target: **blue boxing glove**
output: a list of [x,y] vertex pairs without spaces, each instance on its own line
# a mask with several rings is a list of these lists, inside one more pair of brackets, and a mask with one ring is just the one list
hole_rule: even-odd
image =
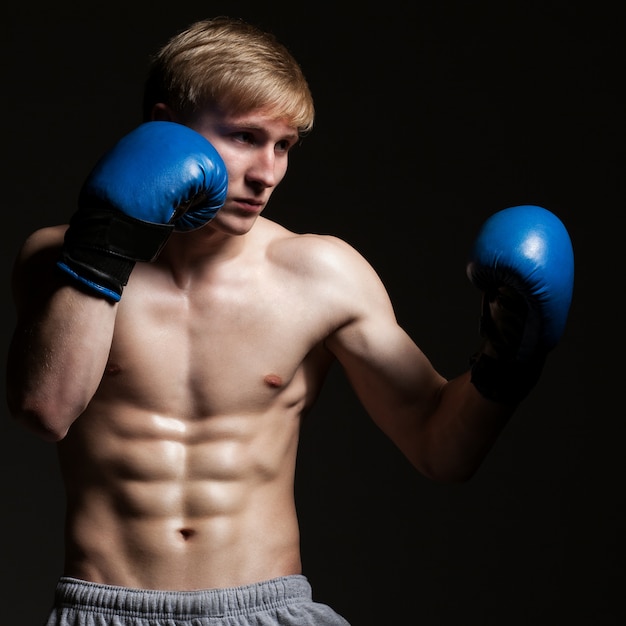
[[551,212],[539,206],[523,205],[502,210],[494,214],[483,224],[473,245],[467,267],[467,275],[471,282],[483,292],[483,301],[480,331],[484,341],[480,350],[472,358],[472,382],[483,396],[504,404],[515,405],[521,401],[538,381],[548,352],[556,346],[564,331],[572,298],[574,277],[574,257],[570,237],[563,223]]
[[79,195],[77,212],[71,217],[58,266],[94,294],[118,302],[136,261],[154,261],[172,232],[193,230],[209,222],[225,202],[228,182],[226,167],[215,148],[200,134],[181,124],[165,121],[153,121],[144,123],[124,137],[99,160],[85,181]]

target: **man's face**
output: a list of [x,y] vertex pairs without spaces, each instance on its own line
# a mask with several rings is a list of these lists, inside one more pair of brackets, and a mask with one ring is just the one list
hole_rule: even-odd
[[229,179],[227,199],[214,220],[214,226],[221,226],[236,232],[247,232],[266,205],[272,193],[283,178],[287,169],[289,151],[299,140],[297,129],[284,120],[278,120],[262,110],[255,110],[245,114],[235,115],[207,112],[195,117],[188,125],[209,140],[219,153],[227,168]]

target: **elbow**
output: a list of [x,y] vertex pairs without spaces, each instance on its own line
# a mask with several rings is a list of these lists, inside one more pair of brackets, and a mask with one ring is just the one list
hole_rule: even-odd
[[464,465],[458,465],[433,462],[431,463],[423,463],[417,468],[420,473],[428,479],[436,483],[447,485],[457,485],[467,483],[473,478],[479,467]]
[[48,402],[30,402],[26,401],[18,402],[9,395],[7,401],[9,411],[16,421],[38,437],[49,442],[57,442],[63,439],[66,435],[69,429],[70,422],[62,417],[62,413]]
[[55,443],[61,441],[67,434],[69,428],[61,425],[55,420],[47,418],[39,413],[31,411],[22,411],[18,413],[14,413],[17,422],[19,423],[32,433],[45,441]]

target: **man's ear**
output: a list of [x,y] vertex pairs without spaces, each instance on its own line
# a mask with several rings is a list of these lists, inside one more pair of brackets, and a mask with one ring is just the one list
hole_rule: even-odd
[[151,121],[168,121],[177,122],[179,121],[176,115],[168,105],[164,103],[159,102],[154,105],[152,109],[151,116]]

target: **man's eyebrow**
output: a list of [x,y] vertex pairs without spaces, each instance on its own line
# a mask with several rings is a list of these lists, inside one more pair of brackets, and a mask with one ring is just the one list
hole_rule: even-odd
[[[224,130],[231,131],[254,131],[269,135],[267,129],[261,124],[251,121],[226,121],[221,125]],[[282,139],[291,141],[292,142],[297,142],[300,138],[298,131],[294,129],[292,132],[288,132],[281,136]]]
[[292,143],[297,143],[300,139],[300,135],[296,132],[292,132],[294,133],[289,133],[285,135],[284,135],[283,139],[287,140]]

